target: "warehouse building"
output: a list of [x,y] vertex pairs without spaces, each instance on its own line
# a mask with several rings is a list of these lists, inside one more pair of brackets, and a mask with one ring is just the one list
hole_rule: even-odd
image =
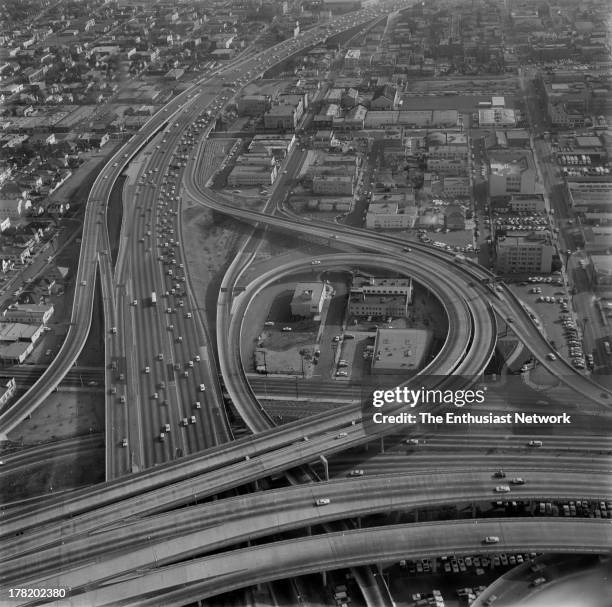
[[419,329],[377,329],[371,368],[372,373],[387,374],[410,372],[416,372],[422,368],[432,346],[433,336],[432,331]]

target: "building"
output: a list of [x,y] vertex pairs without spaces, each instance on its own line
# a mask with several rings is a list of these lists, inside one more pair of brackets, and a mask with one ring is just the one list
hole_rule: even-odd
[[346,54],[344,60],[344,65],[346,69],[351,70],[355,70],[359,68],[361,53],[360,49],[349,49]]
[[318,175],[313,178],[313,194],[330,195],[348,195],[352,196],[354,193],[354,179],[352,176],[334,175]]
[[360,280],[356,278],[350,290],[348,309],[349,316],[358,317],[375,317],[394,318],[407,316],[408,305],[412,302],[412,282],[410,278],[372,278],[368,280]]
[[15,378],[10,378],[4,383],[0,384],[0,407],[3,407],[12,398],[15,393],[16,389],[16,383]]
[[509,211],[514,213],[519,212],[525,212],[534,214],[546,211],[546,207],[544,197],[542,194],[534,194],[532,195],[517,195],[511,196],[508,205]]
[[552,269],[552,260],[555,250],[549,238],[537,232],[527,235],[508,235],[497,239],[496,246],[496,269],[499,274],[550,273]]
[[445,208],[444,213],[445,227],[451,230],[465,230],[465,211],[462,206],[455,204],[450,204]]
[[54,308],[52,304],[11,304],[3,313],[3,317],[5,321],[14,323],[41,324],[46,324],[52,316],[54,312]]
[[239,98],[237,106],[239,116],[259,116],[265,113],[270,107],[270,97],[267,95],[246,95]]
[[244,164],[237,165],[232,169],[227,178],[227,183],[230,187],[243,186],[252,186],[269,185],[273,184],[277,174],[277,169],[275,165],[267,166],[255,164]]
[[292,317],[299,318],[312,318],[320,314],[329,287],[324,282],[313,282],[311,283],[298,283],[295,288],[293,296],[290,304]]
[[591,261],[593,268],[593,278],[595,283],[599,286],[612,286],[612,255],[591,255]]
[[395,373],[416,372],[422,368],[432,345],[433,335],[431,331],[418,329],[378,329],[376,335],[371,369],[373,373],[391,374]]
[[32,343],[36,343],[44,331],[44,325],[24,324],[25,323],[0,322],[0,342],[28,341]]
[[478,110],[479,124],[480,127],[515,127],[517,121],[515,112],[513,109],[503,108],[487,108]]
[[400,213],[399,203],[392,201],[374,202],[369,205],[366,217],[366,227],[372,229],[405,229],[412,228],[415,223],[417,215],[417,209],[413,206],[405,207]]
[[570,202],[571,206],[577,210],[585,212],[604,211],[612,209],[612,182],[605,181],[585,180],[583,181],[573,180],[567,182]]
[[490,171],[489,178],[489,191],[491,196],[497,196],[521,194],[536,194],[536,185],[537,175],[531,150],[492,150],[489,154]]
[[390,85],[385,85],[377,88],[374,92],[370,105],[370,110],[395,110],[399,108],[400,104],[400,97],[398,91]]
[[0,219],[8,218],[11,219],[16,219],[24,215],[27,210],[31,208],[31,202],[29,199],[19,198],[4,198],[0,200]]
[[18,341],[6,344],[0,344],[0,360],[8,364],[22,364],[33,350],[33,343]]
[[457,176],[453,177],[454,176],[445,175],[442,179],[442,191],[444,196],[448,198],[460,198],[469,197],[471,193],[470,181],[468,177]]
[[301,95],[284,96],[284,102],[273,105],[264,113],[264,126],[269,129],[288,130],[294,130],[297,126],[303,115],[305,107],[304,104],[304,97]]

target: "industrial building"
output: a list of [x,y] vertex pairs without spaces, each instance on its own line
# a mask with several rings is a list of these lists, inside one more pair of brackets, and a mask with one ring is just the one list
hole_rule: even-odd
[[372,373],[389,374],[408,372],[416,372],[422,368],[432,345],[433,335],[431,331],[420,329],[377,329],[371,367]]
[[3,319],[7,322],[33,324],[46,324],[52,316],[54,312],[54,308],[52,304],[11,304],[3,313]]
[[552,269],[552,259],[555,249],[548,236],[543,236],[541,232],[537,232],[527,235],[509,235],[497,239],[497,248],[496,271],[502,274],[521,273],[550,273]]
[[489,153],[490,164],[489,187],[490,196],[496,196],[520,194],[531,194],[538,193],[536,189],[537,175],[532,152],[528,150],[496,150]]
[[412,299],[413,290],[411,278],[378,278],[372,277],[368,279],[356,278],[350,290],[348,308],[348,316],[359,317],[405,317]]
[[290,304],[291,308],[291,316],[298,318],[313,318],[320,314],[325,299],[331,287],[322,282],[313,282],[311,283],[298,283],[295,288],[293,296]]
[[401,213],[397,202],[389,201],[384,202],[372,203],[369,205],[366,217],[366,227],[372,229],[405,229],[413,227],[416,221],[417,215],[417,210],[414,206],[405,208]]

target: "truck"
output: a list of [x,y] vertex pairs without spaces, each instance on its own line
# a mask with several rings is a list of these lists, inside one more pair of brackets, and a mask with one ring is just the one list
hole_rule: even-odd
[[153,291],[151,295],[151,305],[156,305],[157,301],[157,297],[155,291]]

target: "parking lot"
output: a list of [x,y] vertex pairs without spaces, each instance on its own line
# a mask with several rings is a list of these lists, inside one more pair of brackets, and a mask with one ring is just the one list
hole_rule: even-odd
[[584,352],[582,345],[582,332],[577,323],[571,304],[571,300],[564,286],[562,277],[558,274],[551,276],[534,276],[511,286],[512,290],[525,304],[551,345],[551,353],[549,358],[560,355],[570,361],[576,369],[593,369],[593,357],[591,352]]

